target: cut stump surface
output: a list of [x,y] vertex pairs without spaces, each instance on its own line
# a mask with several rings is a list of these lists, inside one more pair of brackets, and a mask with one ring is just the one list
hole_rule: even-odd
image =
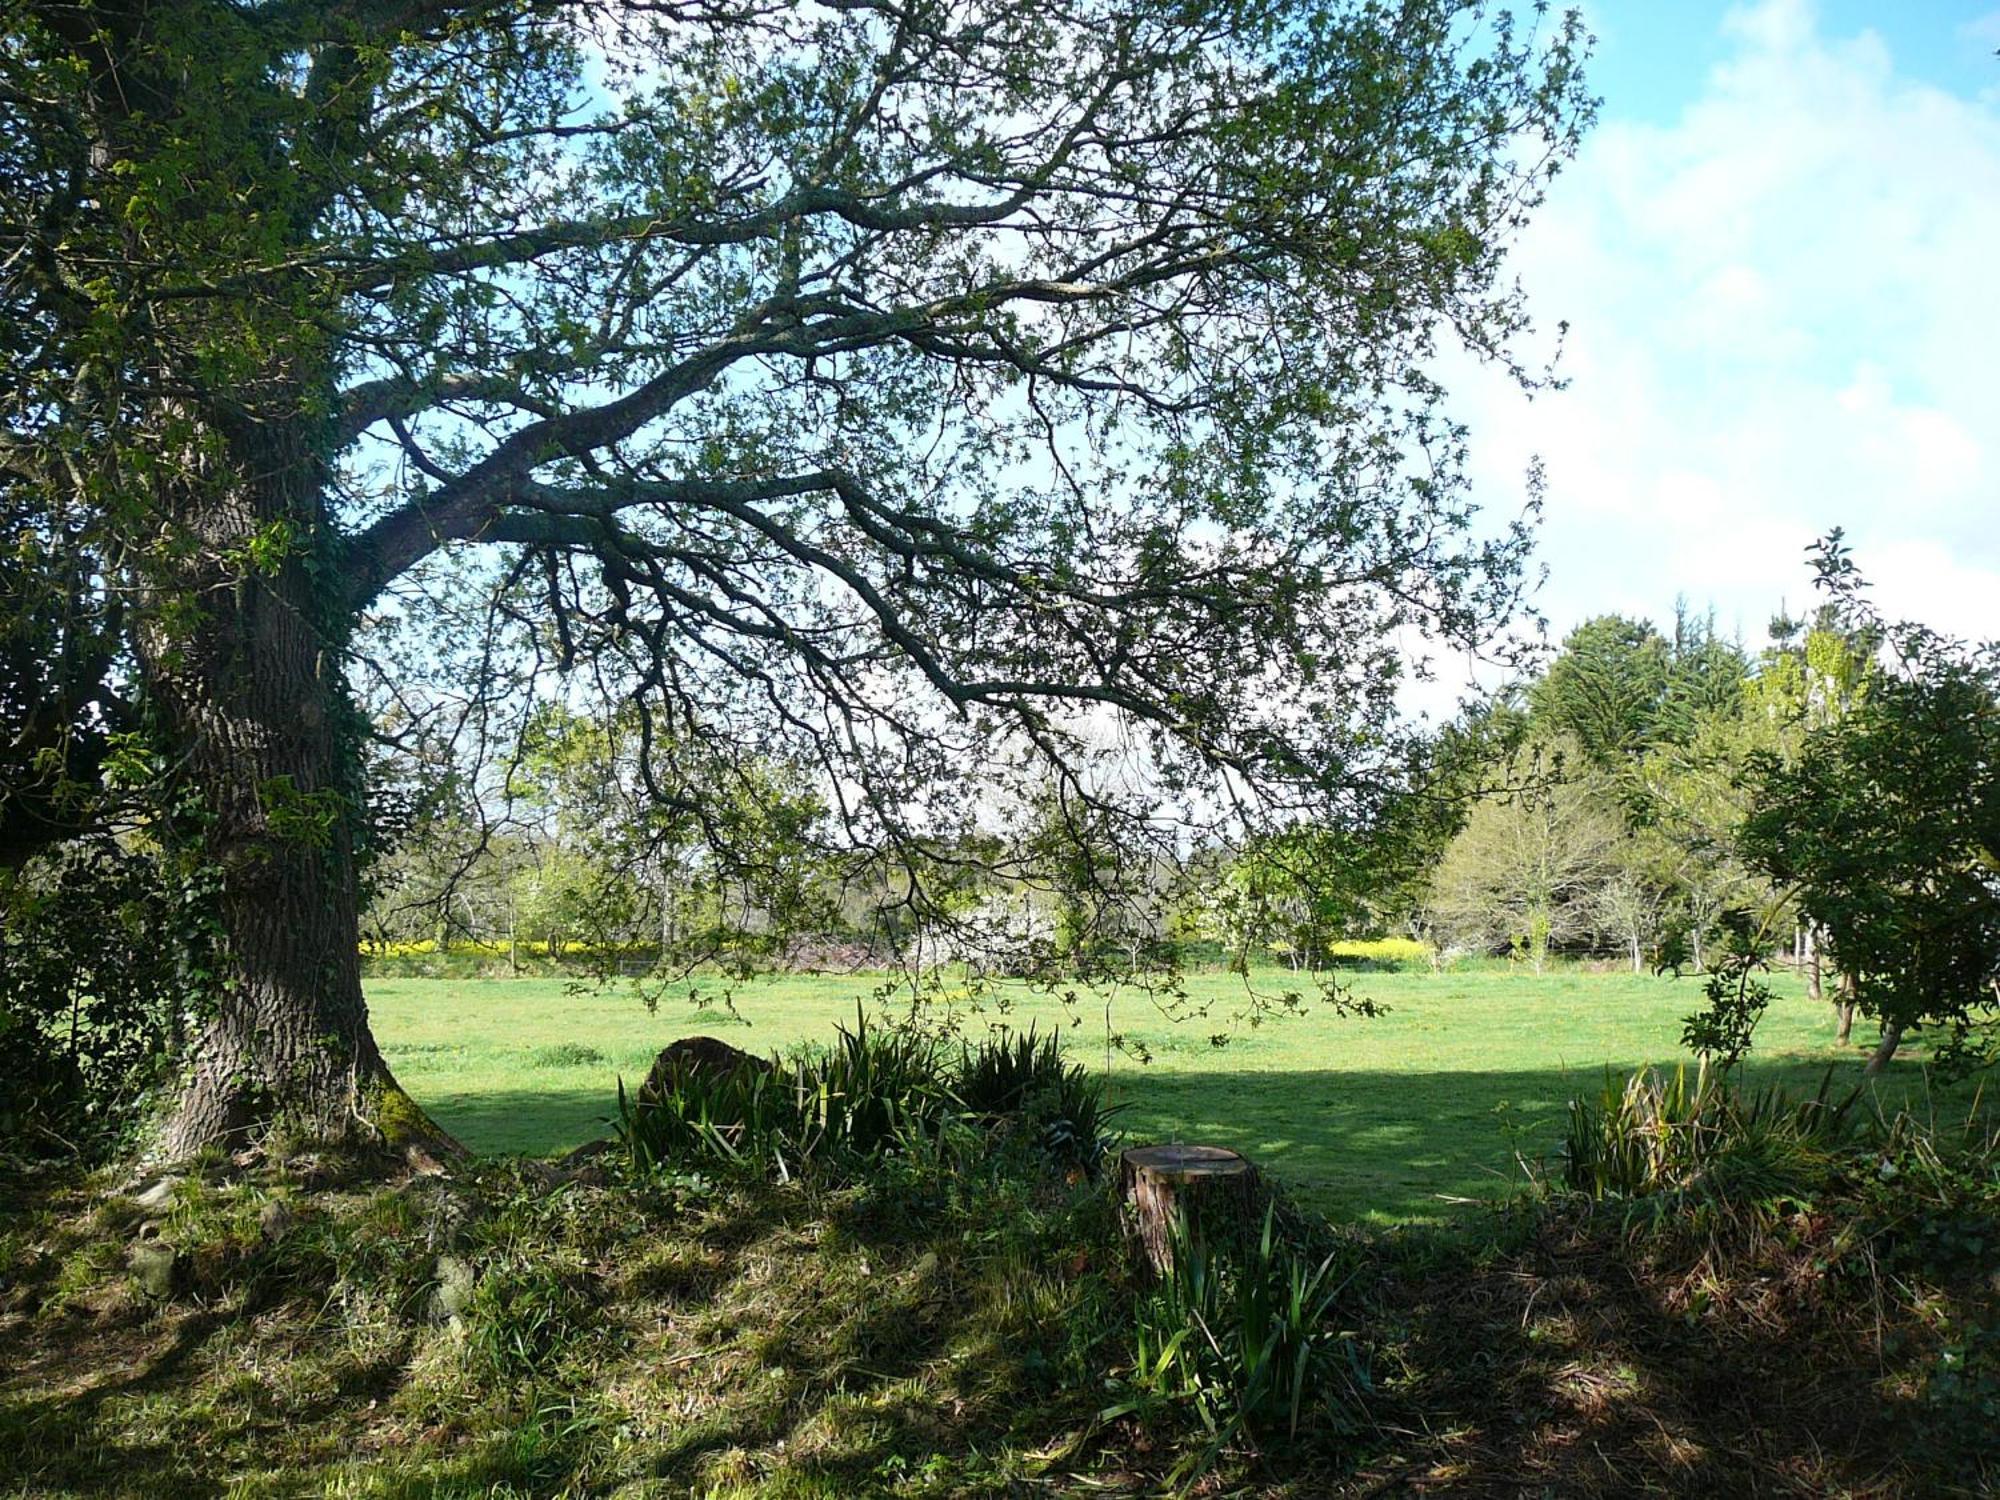
[[1261,1187],[1256,1167],[1237,1152],[1218,1147],[1176,1144],[1139,1147],[1126,1150],[1120,1156],[1120,1179],[1140,1269],[1150,1275],[1163,1275],[1172,1265],[1173,1227],[1177,1214],[1185,1218],[1190,1236],[1202,1236],[1248,1230],[1260,1210]]

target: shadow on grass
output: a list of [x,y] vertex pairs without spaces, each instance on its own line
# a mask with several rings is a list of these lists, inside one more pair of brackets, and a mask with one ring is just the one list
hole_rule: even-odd
[[1390,1313],[1406,1382],[1383,1415],[1425,1432],[1423,1440],[1389,1445],[1355,1484],[1368,1494],[1445,1492],[1468,1496],[1924,1495],[1942,1492],[1906,1470],[1908,1389],[1886,1390],[1864,1299],[1830,1305],[1798,1271],[1811,1260],[1811,1246],[1785,1254],[1668,1238],[1637,1244],[1619,1224],[1555,1221],[1529,1244],[1497,1260],[1460,1265],[1398,1292]]
[[[1607,1075],[1602,1067],[1476,1070],[1236,1069],[1202,1073],[1124,1068],[1112,1080],[1109,1097],[1124,1108],[1117,1122],[1132,1140],[1198,1141],[1239,1150],[1285,1182],[1304,1205],[1337,1219],[1378,1223],[1443,1221],[1471,1202],[1496,1200],[1525,1185],[1523,1165],[1556,1151],[1569,1099],[1598,1093]],[[437,1121],[481,1154],[553,1154],[607,1133],[616,1098],[596,1090],[560,1086],[457,1092],[428,1089],[420,1077],[412,1086]],[[1838,1096],[1863,1085],[1861,1050],[1846,1057],[1752,1059],[1743,1081],[1753,1088],[1775,1081],[1800,1096],[1812,1095],[1833,1068],[1831,1086]],[[1933,1089],[1919,1059],[1897,1061],[1866,1094],[1889,1113],[1907,1102],[1942,1113],[1967,1107],[1976,1085]]]
[[[580,1197],[590,1287],[548,1360],[489,1398],[506,1402],[478,1432],[426,1427],[442,1402],[416,1392],[399,1412],[395,1396],[413,1372],[390,1359],[307,1384],[240,1419],[212,1385],[245,1358],[242,1326],[135,1327],[126,1341],[62,1324],[60,1361],[76,1371],[126,1365],[91,1397],[55,1370],[28,1399],[0,1403],[0,1451],[33,1456],[35,1477],[90,1494],[219,1494],[215,1474],[244,1472],[299,1451],[268,1486],[378,1494],[604,1493],[619,1483],[663,1481],[668,1493],[851,1495],[881,1494],[940,1464],[934,1493],[1027,1494],[1026,1458],[1090,1427],[1122,1314],[1082,1304],[1052,1245],[1012,1268],[987,1262],[899,1199],[860,1214],[806,1192],[757,1186],[646,1219],[644,1200]],[[1647,1263],[1613,1231],[1569,1234],[1563,1224],[1495,1262],[1457,1258],[1428,1278],[1407,1268],[1365,1312],[1399,1435],[1377,1435],[1379,1494],[1442,1488],[1459,1495],[1837,1493],[1886,1466],[1862,1342],[1829,1337],[1807,1302],[1772,1302],[1715,1324],[1682,1297],[1701,1265]],[[1383,1071],[1327,1068],[1139,1075],[1127,1124],[1135,1135],[1177,1135],[1239,1146],[1313,1203],[1385,1218],[1438,1217],[1442,1194],[1479,1198],[1506,1187],[1512,1148],[1542,1150],[1571,1095],[1602,1086],[1602,1070]],[[606,1113],[601,1091],[572,1087],[443,1092],[423,1101],[470,1141],[503,1123],[525,1134]],[[1818,1087],[1825,1064],[1778,1060],[1750,1072],[1807,1094]],[[1924,1093],[1921,1068],[1907,1063],[1880,1086],[1883,1109]],[[1115,1431],[1078,1460],[1085,1468],[1117,1462]],[[1346,1493],[1332,1474],[1292,1493]],[[1859,1058],[1837,1070],[1836,1088],[1859,1081]],[[1938,1094],[1939,1111],[1961,1106],[1970,1089]],[[411,1323],[410,1340],[454,1347]],[[1745,1286],[1782,1287],[1783,1277],[1757,1274]],[[152,1396],[155,1427],[131,1410]],[[1082,1328],[1112,1342],[1068,1343]]]

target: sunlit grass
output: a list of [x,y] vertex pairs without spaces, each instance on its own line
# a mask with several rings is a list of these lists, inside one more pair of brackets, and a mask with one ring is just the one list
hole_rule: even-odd
[[[1343,1017],[1309,995],[1306,1013],[1246,1022],[1244,980],[1224,973],[1193,976],[1188,997],[1206,1012],[1175,1020],[1142,994],[1086,995],[1074,1010],[1048,997],[1010,991],[1011,1010],[967,1015],[965,1025],[1061,1026],[1075,1056],[1107,1069],[1126,1131],[1139,1138],[1196,1140],[1239,1148],[1282,1178],[1308,1203],[1339,1216],[1385,1222],[1442,1217],[1460,1200],[1494,1198],[1522,1180],[1516,1156],[1551,1149],[1568,1099],[1601,1086],[1603,1069],[1676,1062],[1683,1018],[1702,1003],[1698,980],[1570,972],[1354,973],[1351,990],[1389,1008],[1375,1019]],[[652,1013],[624,988],[573,994],[563,980],[373,980],[368,987],[378,1033],[398,1076],[441,1122],[479,1152],[547,1154],[603,1134],[619,1075],[636,1081],[668,1040],[704,1031],[756,1052],[827,1040],[860,1000],[877,1007],[874,977],[783,976],[736,985],[729,1010],[714,991],[667,998]],[[1777,1076],[1809,1092],[1833,1063],[1838,1087],[1856,1081],[1872,1037],[1857,1027],[1854,1047],[1835,1050],[1831,1008],[1813,1003],[1784,975],[1747,1069],[1753,1081]],[[1926,1085],[1918,1047],[1891,1069],[1883,1090],[1897,1100]],[[1296,982],[1277,971],[1257,976],[1258,987],[1274,992]]]

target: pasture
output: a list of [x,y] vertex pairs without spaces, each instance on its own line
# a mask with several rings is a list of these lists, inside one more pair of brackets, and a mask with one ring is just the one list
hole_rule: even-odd
[[[1219,973],[1190,976],[1187,995],[1201,1013],[1175,1019],[1142,994],[1082,995],[1077,1008],[1024,990],[1004,992],[1010,1009],[964,1015],[967,1030],[998,1024],[1063,1028],[1072,1056],[1108,1070],[1108,1091],[1131,1138],[1212,1142],[1241,1150],[1279,1176],[1304,1203],[1337,1218],[1382,1224],[1446,1219],[1470,1202],[1501,1197],[1524,1180],[1517,1158],[1551,1150],[1568,1098],[1601,1087],[1605,1069],[1677,1063],[1682,1020],[1703,1001],[1699,980],[1570,971],[1482,971],[1351,974],[1351,991],[1388,1009],[1378,1017],[1343,1016],[1308,995],[1305,1013],[1244,1022],[1244,979]],[[857,1000],[886,1015],[895,1004],[875,997],[871,976],[783,976],[735,985],[732,1011],[680,995],[650,1012],[626,989],[576,993],[556,979],[372,979],[367,990],[379,1038],[399,1079],[438,1121],[479,1153],[542,1155],[564,1151],[605,1132],[619,1076],[634,1086],[664,1043],[696,1031],[717,1035],[744,1049],[763,1053],[830,1038],[837,1023],[852,1024]],[[1872,1032],[1857,1025],[1853,1047],[1835,1050],[1831,1007],[1812,1003],[1786,974],[1745,1071],[1752,1086],[1773,1078],[1809,1094],[1833,1064],[1837,1089],[1857,1084]],[[1922,1046],[1908,1046],[1879,1086],[1888,1102],[1926,1090]],[[1267,970],[1253,981],[1266,993],[1287,987],[1291,976]],[[1107,1047],[1107,1024],[1127,1045]]]

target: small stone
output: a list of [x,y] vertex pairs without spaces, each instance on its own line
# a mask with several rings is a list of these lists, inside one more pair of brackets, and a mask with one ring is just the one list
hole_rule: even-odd
[[268,1242],[275,1243],[281,1240],[296,1221],[296,1216],[288,1204],[279,1199],[272,1199],[264,1204],[259,1213],[258,1219],[260,1235]]
[[417,1175],[435,1177],[445,1175],[446,1166],[434,1155],[420,1144],[412,1143],[405,1148],[405,1160],[411,1171]]
[[438,1321],[457,1322],[469,1307],[478,1282],[472,1267],[458,1256],[448,1254],[438,1257],[435,1271],[437,1282],[431,1301],[432,1314]]
[[138,1241],[128,1252],[127,1265],[140,1291],[150,1302],[161,1303],[171,1301],[180,1288],[183,1266],[182,1258],[172,1246],[159,1239]]
[[182,1179],[172,1174],[162,1177],[150,1187],[134,1196],[134,1202],[141,1208],[149,1211],[166,1207],[170,1201],[174,1191]]

